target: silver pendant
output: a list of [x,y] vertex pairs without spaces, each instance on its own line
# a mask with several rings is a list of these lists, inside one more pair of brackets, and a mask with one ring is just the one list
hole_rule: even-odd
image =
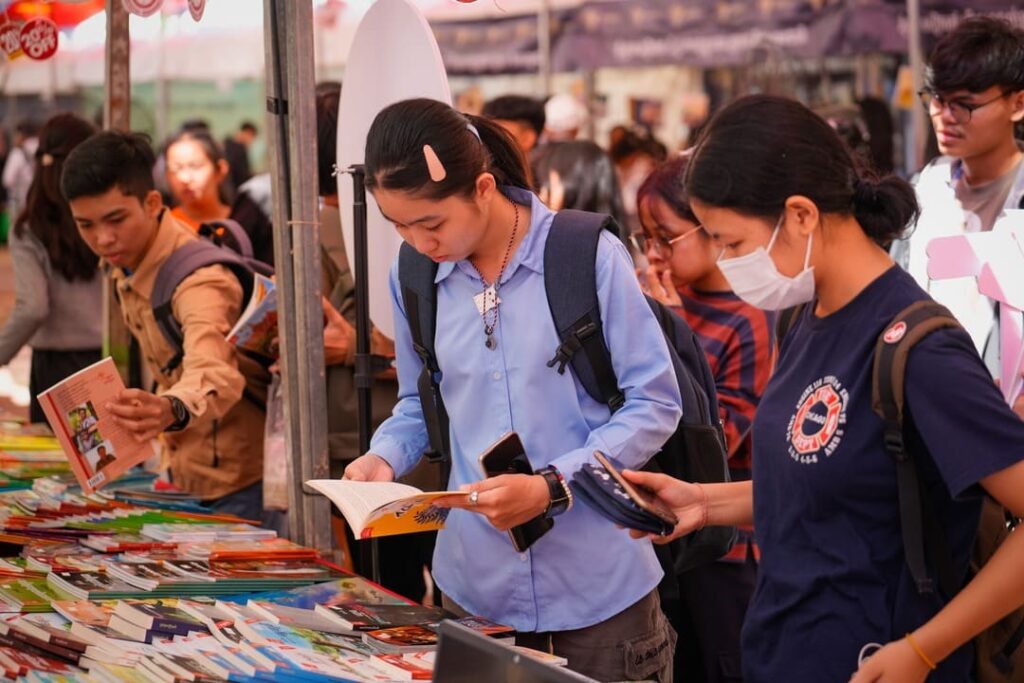
[[497,342],[492,334],[487,334],[485,341],[485,346],[490,350],[494,350],[497,346]]

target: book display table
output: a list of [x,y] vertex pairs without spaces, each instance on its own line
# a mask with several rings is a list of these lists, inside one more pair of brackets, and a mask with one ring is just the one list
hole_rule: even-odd
[[[84,494],[51,436],[32,427],[9,431],[0,426],[0,674],[8,680],[75,683],[213,681],[368,681],[431,680],[443,610],[417,605],[320,557],[316,550],[300,546],[245,520],[212,514],[184,493],[162,490],[152,475],[129,473],[100,491]],[[496,640],[515,636],[511,629],[481,618],[456,619],[465,630]],[[556,657],[525,650],[522,654],[563,665]]]

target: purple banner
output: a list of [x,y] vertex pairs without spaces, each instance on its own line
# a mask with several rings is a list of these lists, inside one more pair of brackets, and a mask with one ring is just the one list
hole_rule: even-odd
[[[434,22],[432,27],[448,73],[454,75],[467,75],[505,73],[534,73],[540,70],[540,60],[537,15],[521,15],[515,17],[490,20],[457,22]],[[552,42],[557,41],[567,20],[571,19],[571,13],[553,11],[551,20]]]
[[[575,9],[555,12],[552,17],[552,67],[554,71],[673,64],[707,67],[752,64],[771,59],[799,57],[812,58],[874,53],[905,53],[908,45],[906,10],[904,0],[823,0],[814,7],[805,0],[616,0],[608,2],[587,3]],[[505,19],[436,23],[433,27],[449,74],[522,73],[540,70],[536,15],[524,15]],[[977,14],[995,14],[1024,28],[1024,9],[1015,8],[1012,0],[923,0],[921,14],[922,39],[926,49],[938,36],[952,29],[962,19]]]

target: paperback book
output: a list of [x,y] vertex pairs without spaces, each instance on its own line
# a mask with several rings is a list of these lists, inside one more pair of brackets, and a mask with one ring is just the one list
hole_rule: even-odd
[[153,457],[155,452],[151,442],[141,443],[114,421],[105,406],[126,388],[112,359],[108,357],[74,374],[40,394],[38,399],[79,484],[86,493],[91,493],[97,489],[114,481],[129,469]]
[[364,539],[393,535],[439,530],[444,527],[450,509],[435,505],[441,499],[465,498],[468,493],[454,491],[434,492],[424,492],[412,486],[393,482],[360,482],[345,480],[308,480],[307,485],[330,499],[343,515],[357,538]]

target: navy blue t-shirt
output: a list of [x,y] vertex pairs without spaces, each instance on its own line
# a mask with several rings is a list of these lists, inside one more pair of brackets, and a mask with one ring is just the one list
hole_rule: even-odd
[[[813,314],[814,305],[807,306],[784,341],[776,372],[763,395],[754,423],[754,517],[762,552],[757,587],[743,628],[743,669],[746,683],[845,683],[856,669],[859,651],[866,643],[898,640],[930,619],[944,604],[940,596],[918,594],[903,557],[895,463],[884,448],[882,422],[871,409],[871,371],[877,337],[897,313],[914,302],[930,298],[907,273],[893,266],[842,309],[822,319]],[[963,330],[942,330],[929,335],[910,352],[906,374],[906,404],[931,456],[919,469],[947,533],[957,570],[964,573],[979,518],[982,500],[979,480],[1024,459],[1024,423],[1009,409]],[[969,681],[973,649],[967,645],[942,663],[929,679],[930,683]]]

